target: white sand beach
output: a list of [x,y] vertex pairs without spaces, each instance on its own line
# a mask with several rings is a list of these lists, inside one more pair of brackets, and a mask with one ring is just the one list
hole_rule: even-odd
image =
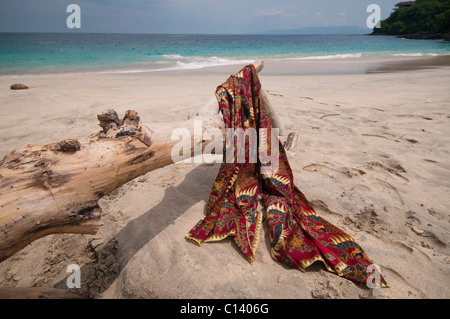
[[[197,246],[185,240],[185,235],[203,217],[205,204],[219,168],[219,164],[174,164],[148,173],[122,186],[101,199],[102,225],[96,235],[57,234],[39,239],[0,264],[0,287],[53,287],[66,289],[67,266],[78,263],[82,275],[81,288],[70,290],[97,298],[432,298],[450,298],[450,99],[448,58],[411,58],[405,62],[398,56],[393,62],[382,62],[372,59],[357,59],[314,61],[266,61],[260,79],[288,132],[298,132],[298,143],[288,154],[296,185],[314,205],[320,215],[353,236],[379,268],[391,288],[373,289],[361,287],[328,271],[318,262],[304,272],[288,268],[272,259],[266,226],[254,261],[251,265],[239,252],[231,239]],[[0,76],[0,157],[28,144],[46,144],[69,138],[84,138],[99,131],[97,114],[112,108],[121,116],[129,109],[137,110],[143,122],[168,122],[185,120],[190,113],[205,104],[219,85],[244,65],[191,70],[133,73],[95,73]],[[25,83],[29,90],[12,91],[9,86],[14,83]]]

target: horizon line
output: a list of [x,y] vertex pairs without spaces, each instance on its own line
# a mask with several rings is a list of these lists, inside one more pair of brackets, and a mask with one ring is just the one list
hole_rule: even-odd
[[59,31],[0,31],[0,34],[65,34],[99,34],[122,35],[202,35],[219,36],[221,35],[226,36],[235,35],[258,36],[262,36],[264,35],[273,36],[292,35],[290,36],[301,35],[365,35],[371,35],[373,32],[363,33],[273,33],[267,32],[245,33],[169,33],[147,32],[88,32]]
[[[78,29],[69,29],[62,31],[0,31],[0,33],[60,33],[67,34],[71,33],[78,34],[128,34],[163,35],[347,35],[363,35],[372,33],[374,29],[367,29],[368,33],[342,33],[342,31],[337,33],[329,32],[331,33],[323,33],[327,30],[340,30],[351,29],[364,31],[366,28],[353,25],[354,26],[313,26],[298,28],[287,29],[269,30],[251,32],[235,33],[206,33],[198,32],[200,33],[192,32],[185,33],[169,32],[127,32],[93,31],[83,31],[82,28]],[[302,33],[302,30],[323,30],[322,32]]]

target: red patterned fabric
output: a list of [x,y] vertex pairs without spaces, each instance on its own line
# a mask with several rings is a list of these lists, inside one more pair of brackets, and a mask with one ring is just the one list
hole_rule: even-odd
[[[303,270],[316,261],[322,261],[328,269],[357,283],[366,284],[369,274],[367,269],[372,263],[362,248],[354,241],[352,237],[317,215],[311,204],[294,184],[292,174],[283,145],[277,139],[278,147],[278,169],[273,172],[261,172],[262,163],[259,156],[257,163],[253,163],[246,158],[246,162],[222,163],[206,208],[206,215],[189,233],[186,237],[200,245],[204,242],[221,240],[231,235],[240,251],[253,263],[258,244],[261,225],[264,217],[262,212],[258,210],[258,197],[260,196],[265,207],[271,245],[271,254],[274,259],[293,267]],[[267,129],[266,137],[258,133],[258,147],[267,146],[270,154],[272,142],[271,123],[259,97],[261,86],[253,65],[249,65],[234,76],[230,76],[226,82],[217,88],[216,95],[227,128],[258,129]],[[380,286],[388,286],[383,278],[379,278]],[[249,143],[245,143],[246,154],[249,154]],[[234,154],[236,159],[237,146]],[[268,140],[265,145],[262,140]],[[232,145],[227,144],[227,149]]]

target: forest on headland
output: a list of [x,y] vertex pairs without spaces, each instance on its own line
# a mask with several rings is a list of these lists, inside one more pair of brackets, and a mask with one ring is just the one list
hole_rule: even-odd
[[387,19],[381,21],[381,28],[374,28],[372,35],[398,35],[406,38],[421,39],[442,39],[450,41],[450,0],[417,0],[415,1],[407,1],[398,3],[395,9]]

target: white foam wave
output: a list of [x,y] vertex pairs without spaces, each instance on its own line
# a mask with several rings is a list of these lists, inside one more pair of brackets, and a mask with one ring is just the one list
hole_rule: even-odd
[[393,56],[402,57],[409,57],[426,56],[436,56],[439,54],[431,53],[399,53],[397,54],[392,54]]
[[95,73],[138,73],[151,72],[170,71],[184,69],[199,69],[208,67],[221,66],[243,64],[250,64],[255,62],[255,60],[247,59],[239,59],[212,57],[202,57],[196,56],[190,57],[186,57],[176,54],[172,54],[168,55],[161,55],[165,59],[155,63],[155,65],[160,65],[160,68],[143,68],[120,70],[104,70]]
[[173,60],[183,59],[184,57],[178,54],[169,54],[165,55],[162,55],[162,57],[166,59]]
[[242,59],[222,58],[214,56],[210,57],[198,57],[200,56],[185,57],[178,55],[165,55],[164,58],[171,60],[176,60],[176,64],[175,69],[198,69],[207,67],[220,66],[230,65],[243,64],[253,63],[255,60],[246,59]]
[[153,71],[155,70],[147,69],[128,69],[126,70],[106,70],[94,72],[90,72],[88,73],[99,74],[119,74],[136,73],[141,73]]
[[299,60],[318,60],[337,59],[341,59],[356,58],[360,58],[362,57],[362,53],[356,53],[352,54],[338,54],[326,55],[310,56],[294,58],[294,59]]

